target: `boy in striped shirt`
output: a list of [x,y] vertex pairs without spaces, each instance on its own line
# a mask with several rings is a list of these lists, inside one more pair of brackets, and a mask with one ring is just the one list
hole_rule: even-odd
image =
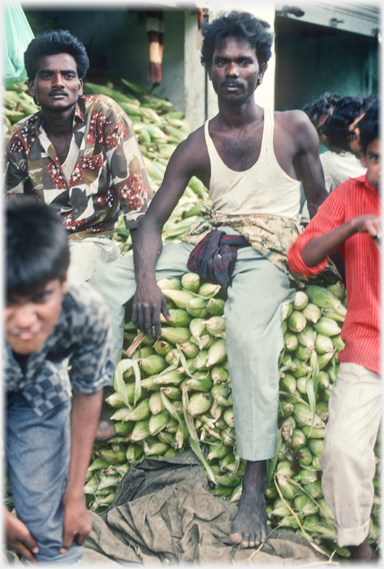
[[360,136],[361,160],[367,171],[364,176],[344,181],[319,208],[314,218],[288,251],[288,260],[291,271],[311,276],[318,274],[326,267],[330,253],[339,248],[346,265],[346,283],[348,310],[341,334],[345,347],[339,352],[340,370],[329,401],[329,420],[326,427],[324,452],[319,462],[323,470],[322,485],[324,496],[333,513],[338,533],[338,545],[349,547],[352,557],[361,561],[375,560],[376,556],[368,541],[370,517],[374,493],[373,480],[375,472],[375,461],[374,448],[381,418],[380,313],[380,244],[381,230],[380,207],[380,161],[379,110],[377,105],[368,111],[359,122]]

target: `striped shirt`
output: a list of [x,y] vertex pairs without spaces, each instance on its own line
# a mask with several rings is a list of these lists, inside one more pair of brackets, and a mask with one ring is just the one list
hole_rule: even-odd
[[[345,241],[339,248],[346,265],[346,284],[348,309],[341,335],[346,347],[338,354],[340,362],[349,362],[359,364],[370,370],[380,374],[381,368],[380,345],[380,252],[374,241],[368,234],[356,233]],[[343,182],[319,208],[316,215],[288,251],[288,260],[291,271],[309,276],[319,274],[328,264],[328,256],[316,266],[309,267],[302,261],[301,252],[309,241],[333,230],[355,217],[367,214],[380,216],[380,197],[376,188],[369,184],[366,175]]]

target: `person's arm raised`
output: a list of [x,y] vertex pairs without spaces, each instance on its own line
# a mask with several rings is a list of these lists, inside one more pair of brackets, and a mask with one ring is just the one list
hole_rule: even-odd
[[324,258],[343,243],[350,237],[356,233],[368,233],[373,239],[377,239],[380,229],[380,217],[372,215],[363,215],[354,218],[348,222],[330,232],[318,237],[311,239],[304,248],[301,253],[302,261],[309,267],[315,266],[321,262]]
[[153,327],[156,337],[161,336],[161,325],[160,316],[161,312],[169,321],[170,317],[165,299],[156,283],[155,271],[157,262],[162,250],[161,232],[164,224],[168,219],[183,193],[192,175],[199,175],[203,158],[201,131],[193,133],[177,147],[170,159],[164,177],[163,182],[152,200],[147,212],[141,219],[133,241],[133,247],[136,283],[137,287],[133,303],[132,320],[136,327],[146,334],[151,341],[153,337]]

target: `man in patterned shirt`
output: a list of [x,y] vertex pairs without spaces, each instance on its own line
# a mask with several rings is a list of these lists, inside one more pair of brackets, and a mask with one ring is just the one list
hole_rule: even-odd
[[26,559],[43,563],[78,563],[83,555],[83,544],[92,524],[84,502],[83,490],[102,401],[102,388],[111,378],[114,368],[110,357],[112,341],[108,312],[100,294],[88,284],[67,275],[69,252],[67,236],[60,219],[52,208],[34,199],[23,196],[6,202],[6,284],[4,371],[6,398],[6,459],[16,516],[5,510],[6,543]]
[[[129,117],[111,98],[104,96],[83,96],[83,80],[89,65],[87,53],[82,43],[66,30],[44,32],[31,41],[24,55],[30,93],[41,107],[41,111],[13,125],[5,135],[5,194],[31,194],[53,207],[61,216],[69,237],[71,257],[70,272],[87,281],[95,270],[119,257],[119,247],[110,239],[119,222],[119,215],[123,212],[126,228],[130,230],[133,240],[140,216],[144,214],[152,195],[142,156]],[[105,440],[113,436],[114,430],[104,402],[96,441]]]

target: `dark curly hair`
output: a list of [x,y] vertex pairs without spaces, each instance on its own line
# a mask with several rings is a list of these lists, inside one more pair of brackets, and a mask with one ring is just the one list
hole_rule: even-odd
[[201,63],[205,66],[212,64],[213,53],[217,46],[221,45],[227,37],[232,37],[240,41],[246,42],[255,50],[259,64],[266,64],[272,55],[271,48],[273,41],[273,34],[267,30],[271,26],[266,22],[255,17],[251,13],[240,11],[232,11],[228,13],[222,13],[211,23],[202,25],[203,42],[201,52]]
[[376,139],[380,139],[379,124],[379,102],[377,99],[369,108],[364,115],[356,125],[359,129],[359,145],[364,155],[367,153],[367,149],[368,145]]
[[84,45],[74,36],[67,30],[50,30],[42,33],[32,40],[29,44],[24,54],[24,62],[29,80],[34,80],[37,70],[37,61],[39,57],[64,53],[70,54],[76,60],[78,78],[83,79],[85,76],[89,66],[89,59]]
[[357,117],[364,113],[366,109],[365,107],[366,97],[360,95],[355,96],[347,96],[341,97],[335,106],[332,114],[327,117],[323,124],[319,128],[319,132],[326,135],[332,145],[340,148],[346,151],[350,150],[347,139],[350,134],[348,130],[349,127]]
[[312,101],[312,102],[305,105],[302,110],[306,113],[314,126],[317,127],[318,122],[321,116],[331,114],[336,104],[340,100],[341,96],[336,93],[326,92],[324,95],[317,98]]

